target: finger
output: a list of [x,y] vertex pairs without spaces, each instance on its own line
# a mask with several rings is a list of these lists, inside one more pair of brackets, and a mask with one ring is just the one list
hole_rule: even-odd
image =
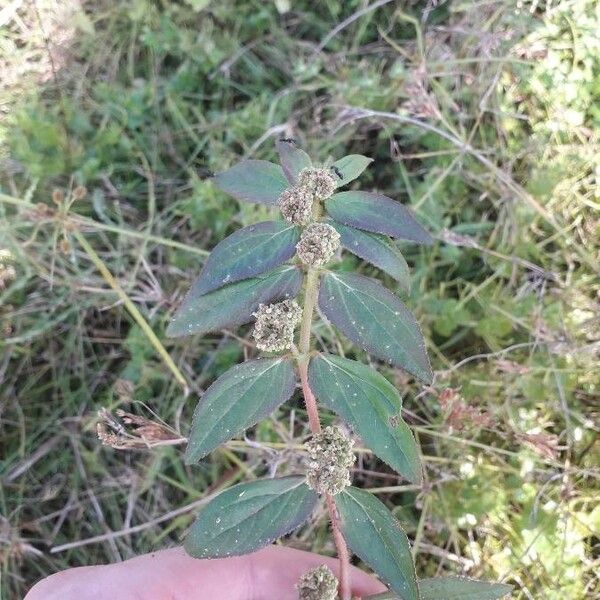
[[53,575],[41,581],[30,591],[25,600],[169,600],[179,597],[188,600],[247,600],[247,591],[251,586],[246,556],[225,559],[199,560],[188,556],[181,547],[143,555],[120,563],[101,566],[74,568]]
[[[252,554],[224,559],[200,560],[189,557],[181,547],[145,555],[120,563],[104,566],[71,569],[47,578],[35,586],[25,600],[116,600],[130,600],[158,600],[182,597],[188,600],[272,600],[275,596],[279,600],[297,600],[296,584],[301,574],[318,565],[325,564],[338,574],[338,560],[275,545]],[[352,566],[352,581],[353,593],[360,596],[384,591],[385,587],[376,580]]]

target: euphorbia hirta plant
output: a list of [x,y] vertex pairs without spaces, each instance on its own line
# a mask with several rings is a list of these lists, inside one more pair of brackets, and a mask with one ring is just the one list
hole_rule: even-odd
[[[405,293],[409,288],[409,269],[394,240],[401,239],[428,246],[434,240],[406,207],[382,194],[355,190],[339,191],[358,178],[372,160],[360,155],[348,155],[330,165],[314,166],[309,156],[290,139],[277,142],[280,165],[261,160],[245,160],[211,179],[216,187],[242,201],[272,206],[274,219],[244,227],[217,244],[168,328],[169,336],[200,334],[255,321],[251,337],[259,355],[231,368],[211,385],[196,407],[185,457],[191,465],[265,417],[292,397],[299,380],[312,436],[306,444],[306,472],[251,481],[230,487],[207,504],[186,537],[186,552],[197,558],[225,557],[252,552],[271,543],[303,524],[321,501],[326,504],[340,561],[339,582],[325,566],[305,574],[297,586],[300,599],[350,600],[349,568],[350,550],[372,568],[389,587],[390,592],[376,597],[408,600],[458,598],[500,599],[510,587],[456,578],[417,579],[408,537],[386,506],[375,495],[351,485],[351,470],[355,459],[352,441],[344,431],[349,430],[394,470],[414,484],[422,483],[422,470],[419,447],[401,415],[401,398],[395,387],[373,367],[315,346],[311,334],[316,310],[352,342],[375,358],[401,369],[427,385],[434,379],[422,335],[416,320],[398,296],[374,279],[340,270],[335,259],[343,248],[388,274]],[[334,412],[345,427],[321,426],[319,407]]]

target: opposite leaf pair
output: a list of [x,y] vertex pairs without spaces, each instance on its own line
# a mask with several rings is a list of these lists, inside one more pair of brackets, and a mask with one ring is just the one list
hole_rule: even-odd
[[[349,339],[374,356],[402,368],[428,384],[433,377],[419,326],[401,300],[378,282],[359,275],[323,269],[339,239],[341,246],[391,275],[404,290],[408,290],[408,268],[392,237],[428,245],[432,239],[406,208],[383,195],[360,191],[334,192],[336,188],[355,180],[371,160],[354,154],[325,167],[313,168],[309,156],[287,140],[278,143],[281,166],[265,161],[245,161],[214,177],[215,185],[241,200],[279,206],[286,221],[270,221],[246,227],[218,243],[167,330],[173,336],[207,332],[248,323],[256,316],[255,338],[263,349],[284,351],[291,347],[293,354],[253,359],[230,369],[211,385],[196,408],[185,459],[191,464],[264,418],[293,395],[298,371],[308,409],[315,395],[322,405],[336,413],[379,457],[413,483],[423,480],[418,447],[401,415],[401,399],[395,387],[368,365],[329,354],[310,352],[310,328],[314,306]],[[320,498],[308,484],[304,474],[238,484],[210,500],[186,538],[186,549],[194,556],[206,558],[247,553],[259,549],[306,522]],[[404,600],[443,599],[444,595],[425,596],[428,585],[417,581],[408,538],[386,506],[372,494],[349,485],[347,474],[317,484],[309,469],[308,482],[325,496],[332,521],[355,553],[380,575],[396,596]],[[286,333],[290,344],[271,343],[272,316],[294,316]],[[310,425],[315,436],[309,448],[313,464],[328,460],[328,450],[317,443],[320,427],[318,414]],[[294,298],[305,287],[299,350],[293,344],[293,329],[300,317]],[[353,457],[343,455],[346,470]],[[324,457],[313,456],[321,448]],[[477,589],[489,591],[484,583]]]

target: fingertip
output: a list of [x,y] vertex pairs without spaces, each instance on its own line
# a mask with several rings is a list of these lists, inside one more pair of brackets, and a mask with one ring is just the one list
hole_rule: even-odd
[[96,568],[91,567],[77,567],[53,574],[37,582],[30,590],[23,600],[64,600],[81,599],[92,584],[89,577],[89,571]]

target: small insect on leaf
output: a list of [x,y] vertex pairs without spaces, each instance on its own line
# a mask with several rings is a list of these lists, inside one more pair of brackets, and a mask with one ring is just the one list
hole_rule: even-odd
[[250,322],[260,304],[295,297],[301,289],[302,275],[298,268],[291,266],[283,266],[254,278],[242,280],[205,294],[200,294],[194,284],[167,328],[167,336],[177,337],[214,331]]
[[289,358],[261,358],[247,361],[231,368],[214,382],[203,395],[195,410],[185,458],[187,464],[195,463],[223,443],[237,436],[245,429],[252,426],[265,417],[293,395],[296,383],[294,369]]
[[300,228],[280,221],[267,221],[248,226],[238,230],[223,240],[213,249],[204,266],[196,284],[197,293],[204,294],[234,282],[261,274],[285,262],[295,254],[295,247],[300,237]]
[[280,195],[288,186],[288,182],[281,167],[273,163],[262,160],[243,160],[226,171],[216,174],[213,178],[213,182],[218,188],[237,199],[248,202],[276,205]]
[[301,149],[296,146],[296,142],[290,137],[285,139],[281,139],[276,143],[282,169],[291,185],[296,185],[298,181],[298,175],[302,169],[311,167],[312,163],[310,157]]
[[369,492],[353,487],[349,487],[333,498],[340,516],[343,535],[353,552],[369,565],[402,600],[419,600],[419,592],[408,538],[397,521],[382,502]]
[[381,194],[359,191],[338,192],[325,202],[326,211],[335,220],[349,226],[368,231],[387,235],[393,238],[409,240],[419,244],[429,245],[433,243],[433,238],[415,218],[410,210],[398,202]]
[[280,537],[295,529],[308,519],[318,501],[318,495],[307,487],[304,476],[289,476],[278,478],[258,480],[233,486],[215,497],[202,511],[188,534],[184,545],[187,553],[196,558],[218,558],[246,554],[257,550],[268,545]]
[[360,155],[352,154],[344,157],[333,163],[333,164],[330,168],[335,174],[337,179],[336,186],[341,187],[358,178],[371,162],[373,162],[373,159]]

